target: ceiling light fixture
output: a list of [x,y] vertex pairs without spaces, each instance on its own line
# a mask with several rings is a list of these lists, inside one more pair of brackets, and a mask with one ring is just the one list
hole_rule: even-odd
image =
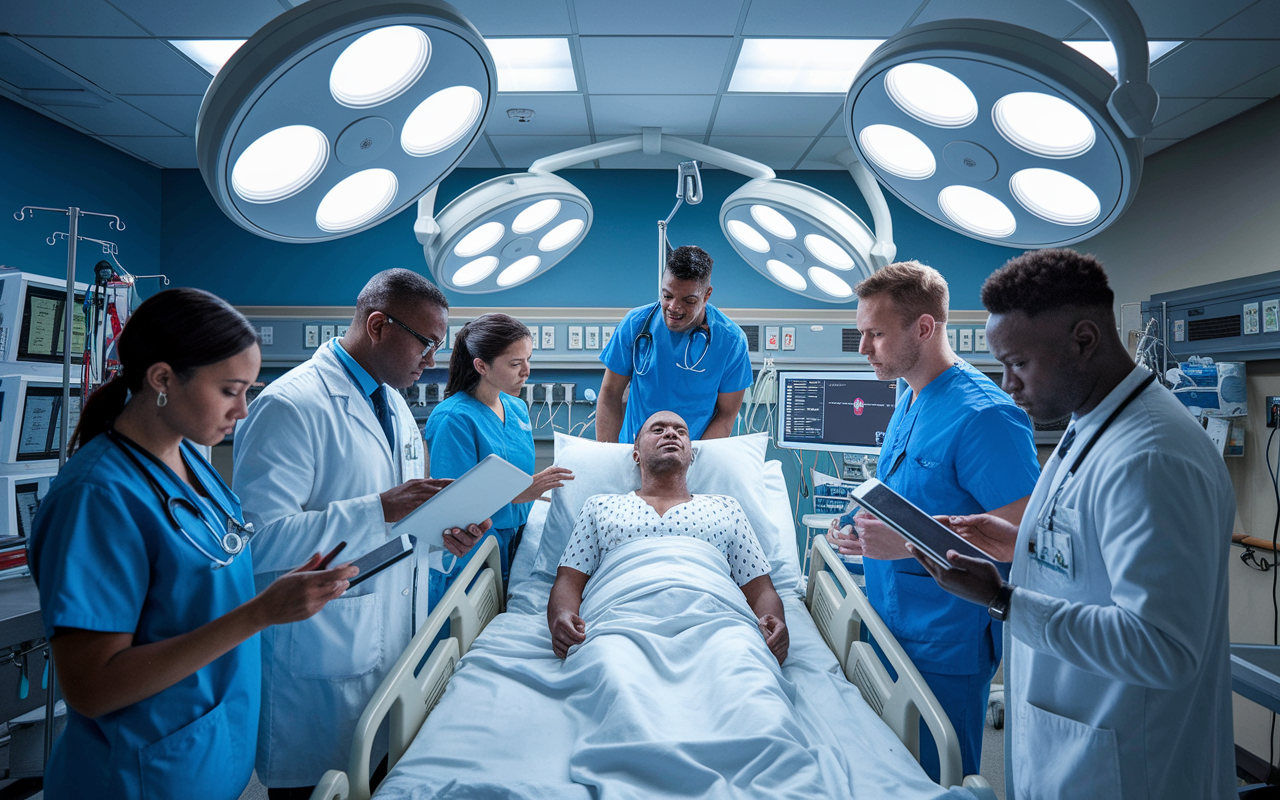
[[172,45],[212,76],[216,75],[237,50],[244,44],[246,40],[234,39],[236,40],[168,40]]
[[198,166],[217,204],[235,223],[266,239],[303,243],[335,239],[368,229],[409,207],[457,167],[480,135],[498,82],[489,50],[474,27],[451,6],[435,0],[310,0],[276,17],[239,47],[216,76],[201,105],[196,132]]
[[485,40],[497,67],[499,92],[574,92],[578,90],[568,38],[497,38]]
[[1159,97],[1148,81],[1151,54],[1140,19],[1125,0],[1070,0],[1103,27],[1118,54],[1115,78],[1074,48],[1036,32],[996,21],[948,20],[910,27],[884,42],[864,64],[846,96],[846,132],[857,154],[885,187],[928,218],[973,238],[1017,248],[1064,246],[1092,236],[1111,225],[1127,208],[1137,191],[1142,165],[1142,138],[1150,132]]
[[728,91],[762,93],[845,93],[864,61],[884,41],[879,39],[744,39],[735,65]]

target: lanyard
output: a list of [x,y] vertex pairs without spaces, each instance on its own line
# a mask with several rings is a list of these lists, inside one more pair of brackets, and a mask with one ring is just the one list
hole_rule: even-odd
[[[1082,462],[1102,435],[1128,406],[1154,382],[1156,375],[1150,374],[1127,396],[1105,420],[1094,433],[1079,453],[1059,485],[1050,502],[1045,528],[1052,531],[1054,518],[1058,501],[1066,485],[1078,470]],[[1040,519],[1045,519],[1043,513]]]

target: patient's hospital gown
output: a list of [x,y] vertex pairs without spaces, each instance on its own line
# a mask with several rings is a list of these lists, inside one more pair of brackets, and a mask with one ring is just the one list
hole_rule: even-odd
[[736,498],[718,495],[694,495],[691,500],[673,507],[662,515],[633,491],[625,495],[611,494],[595,495],[587,500],[571,535],[559,565],[571,568],[590,576],[597,570],[604,554],[633,540],[656,537],[677,536],[695,538],[709,543],[725,556],[733,580],[739,587],[770,571],[770,565],[744,512]]

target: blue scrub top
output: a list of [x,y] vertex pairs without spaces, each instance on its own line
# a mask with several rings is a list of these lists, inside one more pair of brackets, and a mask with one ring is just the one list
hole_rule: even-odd
[[[887,430],[877,470],[880,479],[930,515],[966,515],[998,509],[1032,493],[1039,475],[1032,427],[1029,418],[1002,389],[963,360],[927,385],[913,403],[910,388],[901,394]],[[974,674],[983,669],[983,638],[991,634],[997,662],[1002,650],[1000,630],[985,607],[965,601],[943,590],[914,558],[889,561],[864,559],[868,599],[921,671],[959,675]],[[904,449],[906,454],[896,472],[888,474]]]
[[[132,461],[104,434],[82,446],[61,470],[37,512],[29,548],[31,568],[39,589],[46,636],[61,627],[132,634],[138,646],[189,632],[229,612],[254,596],[253,570],[248,548],[220,570],[173,527],[155,491]],[[201,798],[235,800],[249,782],[254,764],[260,701],[260,649],[256,635],[180,682],[144,700],[91,720],[68,707],[66,731],[56,740],[45,776],[46,798]],[[183,443],[184,459],[203,487],[223,509],[242,520],[240,503],[193,447]],[[218,531],[225,530],[226,519],[171,471],[136,455],[165,491],[195,502]],[[220,544],[200,523],[184,527],[207,551],[224,559]]]
[[[427,442],[431,477],[457,479],[489,455],[495,454],[530,474],[535,470],[534,441],[527,408],[524,401],[503,393],[499,394],[504,410],[505,422],[499,419],[492,409],[465,392],[457,392],[435,407],[428,419],[424,429],[424,438]],[[532,503],[509,503],[491,517],[495,529],[516,529],[527,521]]]
[[[653,349],[636,341],[645,320],[658,304],[654,303],[631,310],[618,325],[612,337],[601,353],[600,360],[612,372],[632,379],[619,441],[631,444],[647,418],[658,411],[675,411],[686,421],[691,439],[701,439],[713,416],[718,394],[738,392],[752,386],[753,376],[745,333],[712,304],[706,304],[706,323],[711,332],[710,350],[706,350],[705,332],[671,333],[658,309],[649,323],[648,330],[653,340]],[[687,366],[697,365],[698,373],[684,368],[687,348]],[[636,354],[642,359],[637,371]]]

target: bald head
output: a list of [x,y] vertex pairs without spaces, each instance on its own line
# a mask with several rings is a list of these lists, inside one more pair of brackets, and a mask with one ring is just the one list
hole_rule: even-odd
[[664,475],[677,472],[683,474],[687,472],[692,460],[692,449],[687,425],[680,415],[670,411],[659,411],[649,417],[642,426],[636,437],[633,449],[633,458],[640,467],[642,479],[647,475]]

